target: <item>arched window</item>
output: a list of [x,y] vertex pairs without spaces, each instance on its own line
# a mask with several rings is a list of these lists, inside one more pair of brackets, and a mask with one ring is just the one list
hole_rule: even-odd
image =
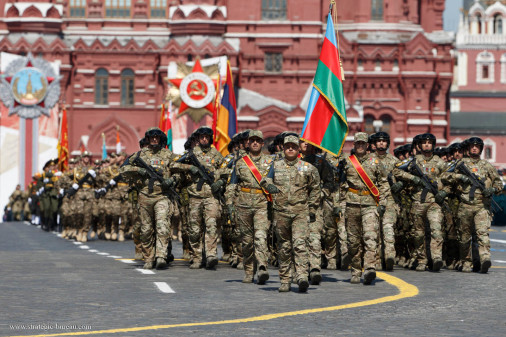
[[503,29],[502,24],[503,24],[502,20],[502,16],[500,14],[496,14],[494,17],[494,22],[493,20],[494,28],[494,34],[501,34],[503,33]]
[[374,117],[370,115],[368,115],[364,117],[364,132],[371,134],[375,133],[374,124],[373,126],[374,121]]
[[121,73],[121,106],[134,106],[134,72],[130,69],[124,69]]
[[107,105],[108,103],[108,81],[109,75],[106,69],[102,68],[100,68],[96,71],[95,76],[95,104],[100,105]]
[[476,61],[477,67],[476,74],[477,72],[476,83],[494,83],[495,78],[494,69],[494,55],[487,51],[484,51],[478,54]]
[[383,0],[372,0],[371,3],[371,20],[381,21],[384,19],[383,16]]
[[382,122],[382,124],[379,130],[390,134],[392,118],[388,115],[382,115],[380,119]]
[[481,14],[478,13],[476,16],[477,33],[477,34],[481,34],[482,33],[481,26],[482,28],[482,23]]

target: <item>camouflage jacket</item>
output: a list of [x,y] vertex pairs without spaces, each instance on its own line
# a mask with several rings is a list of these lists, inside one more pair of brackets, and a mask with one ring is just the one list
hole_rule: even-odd
[[[227,205],[233,204],[244,207],[256,207],[260,205],[265,205],[267,202],[266,196],[262,193],[250,193],[242,191],[240,189],[260,190],[261,188],[250,169],[242,158],[236,162],[236,164],[229,183],[226,189],[225,197]],[[249,156],[262,176],[261,179],[267,175],[271,166],[273,159],[269,156],[261,153],[259,156],[255,157],[251,155]]]
[[[481,181],[484,182],[485,186],[495,188],[497,192],[502,191],[503,185],[499,175],[496,170],[488,161],[480,159],[464,158],[458,162],[463,163],[468,169],[472,173]],[[457,170],[451,174],[447,180],[451,185],[455,187],[455,191],[461,202],[468,204],[473,204],[490,203],[489,198],[484,198],[480,189],[478,187],[474,192],[474,198],[470,197],[472,186],[472,184],[466,184],[462,183],[461,178],[463,174]]]
[[[341,191],[345,195],[340,197],[340,199],[345,199],[347,205],[375,206],[377,203],[373,195],[370,193],[368,188],[362,180],[357,171],[352,164],[348,156],[345,157],[344,173],[346,177],[346,181],[342,182]],[[367,154],[361,157],[356,156],[361,165],[371,180],[379,190],[379,204],[385,205],[388,197],[390,193],[390,189],[387,180],[386,175],[383,171],[384,167],[380,162],[379,159],[369,154]]]
[[264,187],[270,184],[274,184],[281,192],[273,195],[273,208],[278,211],[293,213],[309,209],[309,213],[315,213],[319,206],[321,193],[320,186],[320,179],[316,168],[312,165],[298,158],[291,162],[285,158],[275,161],[271,173],[260,182]]
[[[376,152],[371,155],[378,160],[382,166],[382,171],[385,176],[387,180],[389,187],[395,182],[395,178],[392,172],[398,162],[399,164],[399,159],[392,155],[388,153],[384,155],[380,155]],[[387,197],[387,203],[394,202],[394,198],[390,192]]]

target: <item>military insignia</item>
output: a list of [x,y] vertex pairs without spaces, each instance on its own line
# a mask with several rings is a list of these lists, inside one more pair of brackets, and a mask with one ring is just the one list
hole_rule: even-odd
[[431,168],[431,172],[435,172],[435,168]]
[[472,172],[478,172],[478,169],[476,168],[472,168]]
[[16,114],[23,118],[37,118],[42,114],[50,117],[50,110],[57,104],[60,94],[60,80],[61,76],[58,76],[49,62],[41,58],[34,58],[30,52],[27,57],[23,57],[12,61],[8,65],[0,80],[0,98],[5,106],[9,109],[9,115]]

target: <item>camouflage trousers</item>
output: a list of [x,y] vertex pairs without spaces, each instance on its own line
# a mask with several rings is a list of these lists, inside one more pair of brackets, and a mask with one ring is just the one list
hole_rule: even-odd
[[322,208],[319,208],[316,213],[316,219],[313,223],[309,223],[309,233],[307,245],[308,245],[309,271],[316,270],[321,271],[321,264],[322,246],[321,242],[323,227],[323,212]]
[[[378,255],[382,255],[384,259],[391,258],[395,259],[396,254],[395,247],[395,239],[394,226],[397,222],[397,218],[398,212],[397,207],[392,199],[392,203],[387,204],[385,212],[382,217],[380,223]],[[382,260],[378,259],[378,263]]]
[[277,240],[278,249],[279,271],[279,275],[281,283],[290,283],[292,275],[291,271],[293,262],[294,265],[295,279],[297,281],[303,278],[308,278],[308,257],[307,242],[309,235],[309,210],[301,212],[283,212],[275,210],[273,216]]
[[346,227],[348,231],[348,252],[351,258],[351,272],[352,276],[361,276],[362,272],[362,257],[364,270],[371,269],[375,269],[376,265],[376,260],[379,223],[379,216],[377,212],[376,206],[363,206],[351,204],[347,204],[345,213],[346,223]]
[[147,262],[152,261],[156,258],[160,257],[165,259],[167,256],[167,251],[170,238],[169,231],[169,222],[173,212],[172,204],[166,196],[147,196],[143,194],[139,194],[138,201],[141,222],[140,237],[142,244],[144,259]]
[[88,188],[81,188],[77,193],[74,198],[75,204],[75,215],[76,228],[81,231],[87,235],[92,223],[92,206],[93,208],[92,200],[94,197],[94,191]]
[[270,223],[268,219],[267,206],[266,202],[263,208],[250,207],[242,207],[238,206],[236,210],[236,220],[241,232],[241,242],[243,258],[243,262],[245,274],[253,276],[256,268],[264,267],[267,269],[269,257],[269,250],[267,244],[267,236]]
[[465,263],[470,264],[472,261],[472,236],[475,234],[478,247],[478,251],[480,263],[490,259],[490,246],[489,231],[491,224],[491,215],[489,210],[482,204],[472,205],[461,203],[459,207],[459,226],[458,230],[460,245],[460,257]]
[[449,265],[459,260],[459,249],[457,227],[456,225],[457,221],[457,216],[452,212],[446,212],[444,215],[444,221],[442,230],[443,240],[443,252],[442,250],[443,260]]
[[428,259],[426,249],[427,244],[425,235],[426,225],[427,221],[430,229],[430,253],[432,260],[442,259],[442,247],[443,241],[441,227],[443,219],[443,216],[441,208],[437,203],[422,203],[415,201],[412,206],[411,212],[413,224],[414,244],[413,258],[417,260],[418,264],[425,265],[428,263]]
[[133,226],[132,237],[134,242],[136,255],[138,253],[145,255],[143,253],[141,237],[141,226],[140,211],[138,203],[136,203],[132,205],[133,210],[132,219]]
[[[214,197],[204,198],[198,198],[190,197],[189,210],[189,216],[188,220],[189,226],[188,230],[192,259],[194,263],[203,261],[203,251],[204,251],[206,258],[213,257],[217,257],[217,247],[218,235],[217,220],[220,214],[220,205],[218,200]],[[204,242],[204,247],[202,247],[202,242]]]

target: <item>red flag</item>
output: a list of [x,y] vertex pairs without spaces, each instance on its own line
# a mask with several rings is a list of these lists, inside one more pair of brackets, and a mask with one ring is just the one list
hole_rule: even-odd
[[159,121],[159,126],[158,126],[164,133],[165,131],[164,129],[165,125],[165,121],[166,117],[165,110],[165,106],[163,103],[161,106],[160,118]]
[[65,171],[68,167],[69,154],[68,143],[68,131],[67,118],[67,114],[65,105],[62,110],[62,117],[60,127],[60,135],[57,146],[58,152],[58,160],[59,166],[61,171]]

